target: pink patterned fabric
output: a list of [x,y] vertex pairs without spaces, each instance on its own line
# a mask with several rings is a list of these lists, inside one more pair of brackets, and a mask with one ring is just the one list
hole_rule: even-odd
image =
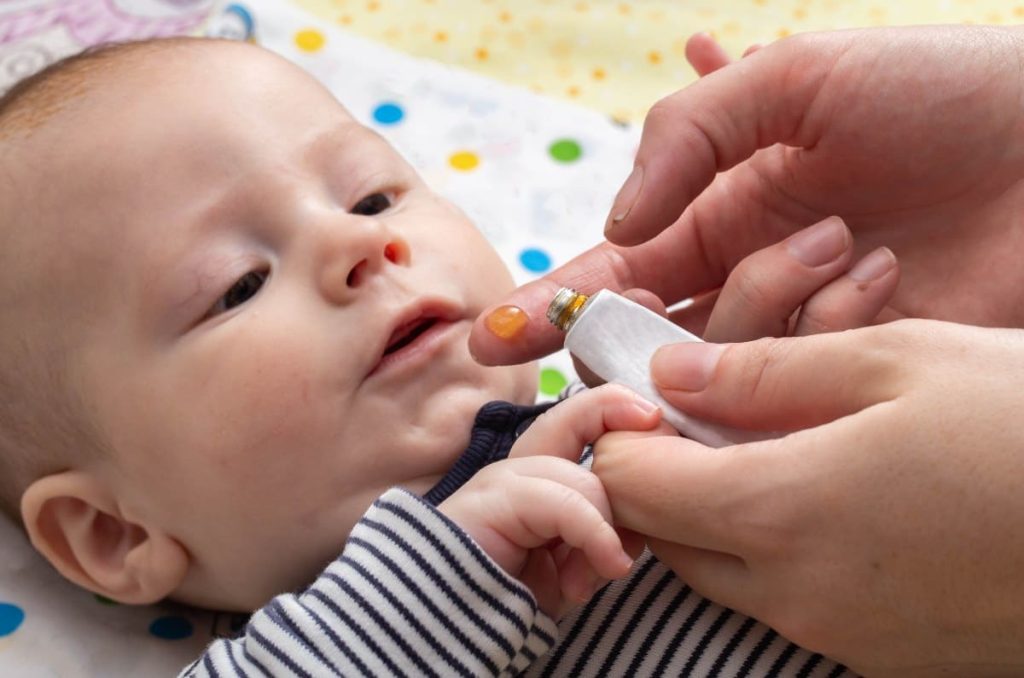
[[[194,11],[181,11],[181,15],[158,17],[129,14],[114,4],[113,0],[55,0],[0,14],[0,46],[16,42],[59,26],[64,26],[75,41],[84,46],[113,41],[132,39],[141,39],[187,33],[193,30],[203,21],[210,7],[206,2],[195,7]],[[188,4],[198,4],[172,0],[172,5],[178,7]]]

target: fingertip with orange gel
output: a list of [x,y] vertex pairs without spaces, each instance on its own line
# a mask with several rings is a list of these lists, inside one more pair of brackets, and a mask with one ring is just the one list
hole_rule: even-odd
[[524,310],[516,306],[504,305],[493,310],[485,319],[485,325],[492,334],[504,340],[511,340],[520,335],[529,322],[529,317]]

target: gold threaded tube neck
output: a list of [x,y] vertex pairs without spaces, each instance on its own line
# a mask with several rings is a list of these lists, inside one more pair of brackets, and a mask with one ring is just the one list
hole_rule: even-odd
[[552,300],[547,309],[546,316],[551,323],[561,330],[566,331],[570,328],[589,297],[570,288],[561,288]]

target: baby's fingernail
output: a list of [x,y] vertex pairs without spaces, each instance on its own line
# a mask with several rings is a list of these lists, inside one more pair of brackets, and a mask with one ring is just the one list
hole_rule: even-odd
[[841,219],[837,217],[830,217],[797,233],[789,238],[787,242],[787,248],[794,257],[806,266],[813,267],[821,266],[835,260],[848,248],[850,241],[849,231]]
[[638,198],[643,181],[643,166],[636,165],[620,189],[615,199],[610,214],[610,218],[606,225],[605,231],[606,235],[613,230],[617,224],[626,219]]
[[618,565],[620,570],[623,574],[619,576],[625,576],[631,569],[635,561],[625,552],[621,552],[618,558]]
[[650,415],[660,410],[659,406],[638,395],[634,394],[633,398],[633,402],[636,407],[641,410],[642,413]]
[[896,265],[896,258],[892,251],[885,247],[880,247],[870,253],[858,262],[849,272],[849,277],[858,282],[869,282],[880,278],[890,271]]
[[697,342],[666,345],[657,350],[651,360],[651,374],[656,384],[662,388],[687,391],[700,391],[707,387],[710,382],[720,357],[728,345]]
[[485,325],[490,332],[500,338],[506,340],[513,339],[520,334],[529,322],[529,316],[523,309],[512,305],[503,305],[493,310],[485,319]]

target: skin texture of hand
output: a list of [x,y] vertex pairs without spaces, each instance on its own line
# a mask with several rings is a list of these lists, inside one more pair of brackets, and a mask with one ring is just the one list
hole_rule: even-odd
[[[840,215],[854,234],[859,255],[887,245],[901,261],[901,286],[877,318],[926,317],[985,325],[1024,326],[1024,268],[1017,265],[1017,254],[1024,246],[1024,81],[1019,77],[1024,55],[1024,30],[1017,28],[946,26],[929,28],[887,28],[798,35],[761,48],[656,104],[647,118],[632,180],[627,180],[610,213],[608,237],[617,244],[604,243],[502,301],[523,308],[532,320],[517,342],[500,341],[478,320],[469,343],[476,359],[489,364],[521,362],[558,348],[561,337],[544,323],[544,309],[560,285],[583,290],[647,288],[667,303],[719,289],[732,270],[749,255],[831,215]],[[690,58],[705,59],[708,50],[697,48]],[[715,68],[716,57],[698,67]]]
[[654,429],[660,422],[660,409],[623,387],[608,384],[563,401],[540,416],[514,444],[509,458],[487,466],[437,507],[471,536],[507,572],[521,581],[532,590],[542,610],[557,619],[574,605],[587,600],[603,582],[628,574],[634,558],[643,550],[643,541],[634,535],[618,533],[611,523],[611,510],[601,484],[591,472],[577,463],[585,446],[608,431],[644,431]]
[[722,345],[682,344],[661,348],[652,362],[652,373],[668,401],[694,415],[729,424],[795,432],[778,439],[713,450],[687,439],[650,433],[610,433],[596,443],[594,468],[609,497],[617,524],[648,534],[651,550],[696,590],[714,600],[762,620],[798,644],[841,661],[866,676],[958,676],[1021,675],[1024,669],[1024,429],[1017,425],[1024,402],[1024,332],[921,320],[905,320],[846,332]]

